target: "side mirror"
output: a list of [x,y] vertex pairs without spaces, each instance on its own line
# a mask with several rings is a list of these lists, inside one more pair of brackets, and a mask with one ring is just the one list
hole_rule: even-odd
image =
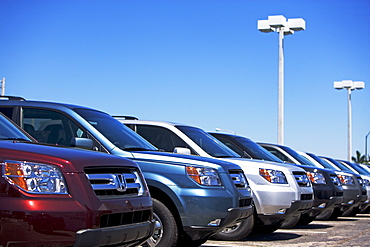
[[177,147],[175,147],[173,152],[176,153],[180,154],[189,155],[191,154],[191,152],[189,148]]
[[83,138],[73,137],[71,141],[71,146],[73,147],[77,147],[92,150],[93,148],[93,140],[87,138]]

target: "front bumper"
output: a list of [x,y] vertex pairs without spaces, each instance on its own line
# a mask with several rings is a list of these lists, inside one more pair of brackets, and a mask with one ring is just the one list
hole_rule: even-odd
[[102,228],[94,229],[87,229],[81,230],[76,233],[76,240],[73,246],[76,247],[93,247],[114,245],[127,246],[136,246],[144,241],[152,235],[155,224],[154,220],[150,221],[120,226]]
[[278,213],[271,215],[258,215],[258,219],[257,223],[259,226],[268,225],[274,225],[278,224],[287,219],[290,218],[295,215],[299,215],[306,212],[311,209],[313,204],[313,200],[306,200],[304,201],[293,201],[290,208],[285,211],[285,213],[278,214]]
[[249,206],[237,208],[230,208],[227,213],[227,216],[222,220],[220,225],[218,226],[188,226],[184,227],[185,232],[190,236],[190,238],[195,240],[198,239],[202,239],[207,238],[217,233],[222,231],[225,227],[232,225],[233,225],[237,222],[247,218],[251,216],[252,215],[254,211],[254,207],[251,205]]

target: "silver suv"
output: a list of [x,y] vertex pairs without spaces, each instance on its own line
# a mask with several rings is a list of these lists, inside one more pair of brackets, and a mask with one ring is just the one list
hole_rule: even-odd
[[[253,192],[253,200],[255,204],[256,212],[256,231],[271,232],[279,228],[284,220],[294,226],[299,220],[301,213],[311,209],[313,201],[313,190],[305,171],[303,169],[290,165],[246,159],[242,158],[215,138],[204,131],[198,128],[186,125],[159,121],[147,121],[131,119],[127,117],[115,117],[121,122],[125,124],[139,134],[158,148],[166,152],[172,152],[218,158],[237,164],[242,168],[247,177]],[[241,226],[237,227],[234,226],[225,230],[214,237],[225,240],[236,240],[246,237]]]

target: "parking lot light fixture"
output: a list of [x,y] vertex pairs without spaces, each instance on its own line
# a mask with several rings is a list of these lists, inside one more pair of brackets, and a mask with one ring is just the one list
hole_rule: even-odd
[[365,139],[365,159],[366,165],[369,160],[368,157],[368,150],[367,143],[367,139],[370,133],[370,131],[366,134]]
[[365,88],[365,83],[362,81],[343,80],[341,81],[334,81],[334,88],[339,90],[342,89],[347,89],[348,112],[348,131],[347,152],[347,159],[350,163],[351,162],[352,152],[352,116],[351,95],[351,91],[355,90],[356,89],[361,89]]
[[272,16],[268,16],[268,20],[258,20],[257,25],[259,30],[266,33],[273,32],[279,32],[279,52],[278,86],[278,144],[284,145],[284,58],[283,43],[284,35],[294,34],[295,30],[296,31],[306,30],[306,25],[305,20],[301,18],[297,18],[287,19],[282,15],[276,15]]

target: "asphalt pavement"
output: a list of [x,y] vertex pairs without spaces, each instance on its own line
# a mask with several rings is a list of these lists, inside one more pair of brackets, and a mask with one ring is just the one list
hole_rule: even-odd
[[292,229],[281,229],[269,234],[263,234],[249,235],[246,239],[239,241],[221,241],[209,240],[201,247],[234,247],[241,246],[245,247],[254,246],[260,246],[287,247],[292,246],[313,247],[322,246],[345,247],[370,246],[370,214],[359,214],[354,217],[340,217],[334,221],[320,221],[316,220],[307,225],[300,225]]

